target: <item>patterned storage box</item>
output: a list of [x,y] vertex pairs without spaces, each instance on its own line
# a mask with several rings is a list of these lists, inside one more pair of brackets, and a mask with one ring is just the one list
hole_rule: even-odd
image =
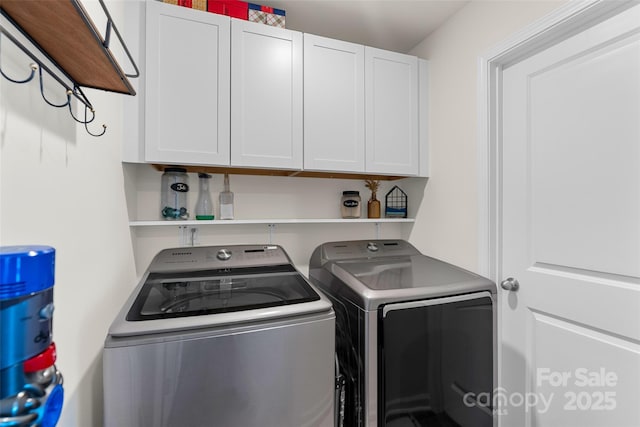
[[191,0],[192,2],[192,6],[190,6],[194,9],[205,11],[207,10],[207,0]]
[[248,19],[248,3],[240,0],[162,0],[163,2],[181,6],[215,13],[225,15],[236,18],[246,20]]
[[248,3],[244,1],[236,0],[208,0],[208,4],[207,9],[210,12],[221,14],[240,19],[247,20],[248,18]]
[[283,10],[251,3],[249,3],[248,18],[249,21],[256,22],[285,29],[285,11]]
[[167,3],[181,6],[200,10],[207,11],[207,0],[163,0],[164,3]]

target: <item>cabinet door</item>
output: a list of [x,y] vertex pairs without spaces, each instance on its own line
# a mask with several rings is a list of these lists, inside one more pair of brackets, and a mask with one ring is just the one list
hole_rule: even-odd
[[146,89],[145,160],[149,162],[164,162],[190,164],[228,165],[230,146],[229,131],[230,101],[229,75],[230,63],[230,21],[228,17],[149,0],[147,4],[146,29]]
[[232,19],[231,92],[231,165],[238,166],[291,169],[302,169],[302,33],[251,22]]
[[417,175],[419,166],[418,123],[418,88],[417,57],[373,48],[365,47],[365,56],[366,166],[366,171],[370,173]]
[[364,46],[317,36],[304,34],[304,169],[353,172],[365,172],[364,107]]

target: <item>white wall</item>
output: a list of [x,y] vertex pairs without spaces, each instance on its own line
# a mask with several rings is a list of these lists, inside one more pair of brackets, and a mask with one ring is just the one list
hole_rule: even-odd
[[[101,351],[107,328],[135,282],[135,269],[123,185],[123,173],[120,161],[122,124],[121,113],[122,95],[92,90],[85,91],[97,111],[96,122],[89,127],[99,133],[103,122],[108,126],[106,135],[99,138],[91,137],[69,117],[67,109],[56,109],[46,105],[41,97],[36,80],[22,85],[11,83],[0,76],[0,245],[41,244],[53,246],[56,250],[53,337],[58,349],[58,366],[64,376],[65,404],[60,426],[100,427],[102,416],[102,362]],[[3,36],[0,61],[3,70],[18,79],[27,76],[29,60]],[[44,91],[55,101],[64,100],[64,91],[49,79]],[[94,1],[82,2],[93,13],[99,5]],[[117,19],[117,8],[111,9]]]
[[410,235],[410,241],[424,252],[474,271],[478,271],[478,217],[479,213],[477,193],[477,108],[478,58],[493,46],[520,29],[547,14],[560,5],[562,1],[472,1],[410,52],[429,61],[429,135],[431,162],[431,173],[418,214],[416,222]]
[[[343,190],[359,190],[362,201],[362,219],[367,217],[366,204],[370,194],[363,180],[264,176],[230,175],[230,183],[235,196],[235,219],[340,219],[340,201]],[[374,224],[366,223],[322,224],[277,224],[270,237],[268,224],[228,225],[219,220],[219,225],[198,225],[189,227],[198,229],[197,244],[202,245],[256,244],[268,243],[279,244],[286,250],[294,263],[304,274],[308,274],[308,262],[312,252],[318,245],[326,241],[376,238],[378,232],[380,238],[407,238],[412,224],[389,223],[380,225],[378,230]],[[139,164],[126,164],[125,168],[130,214],[131,220],[160,220],[160,185],[162,173],[149,165]],[[180,234],[177,226],[134,227],[136,266],[141,275],[160,248],[180,246]],[[396,184],[409,194],[422,195],[426,179],[413,178],[394,181],[382,181],[378,195],[384,208],[384,195]],[[188,179],[189,189],[187,206],[193,220],[193,211],[198,193],[198,175],[191,173]],[[211,192],[217,218],[219,213],[218,193],[223,190],[223,175],[213,174],[211,181]],[[409,217],[415,217],[416,207],[409,206]]]

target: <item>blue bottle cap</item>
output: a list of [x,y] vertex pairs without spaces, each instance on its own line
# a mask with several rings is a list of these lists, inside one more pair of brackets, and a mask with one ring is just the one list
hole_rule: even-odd
[[29,245],[31,246],[0,246],[0,301],[25,296],[45,290],[54,285],[55,256],[55,249],[48,246]]

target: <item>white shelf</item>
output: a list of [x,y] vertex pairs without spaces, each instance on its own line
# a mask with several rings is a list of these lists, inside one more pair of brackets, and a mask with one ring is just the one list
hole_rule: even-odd
[[367,223],[371,224],[394,223],[414,223],[416,219],[410,218],[390,218],[368,219],[360,219],[259,219],[237,220],[146,220],[130,221],[129,226],[134,227],[178,226],[193,226],[216,225],[237,225],[260,224],[328,224],[351,223]]

